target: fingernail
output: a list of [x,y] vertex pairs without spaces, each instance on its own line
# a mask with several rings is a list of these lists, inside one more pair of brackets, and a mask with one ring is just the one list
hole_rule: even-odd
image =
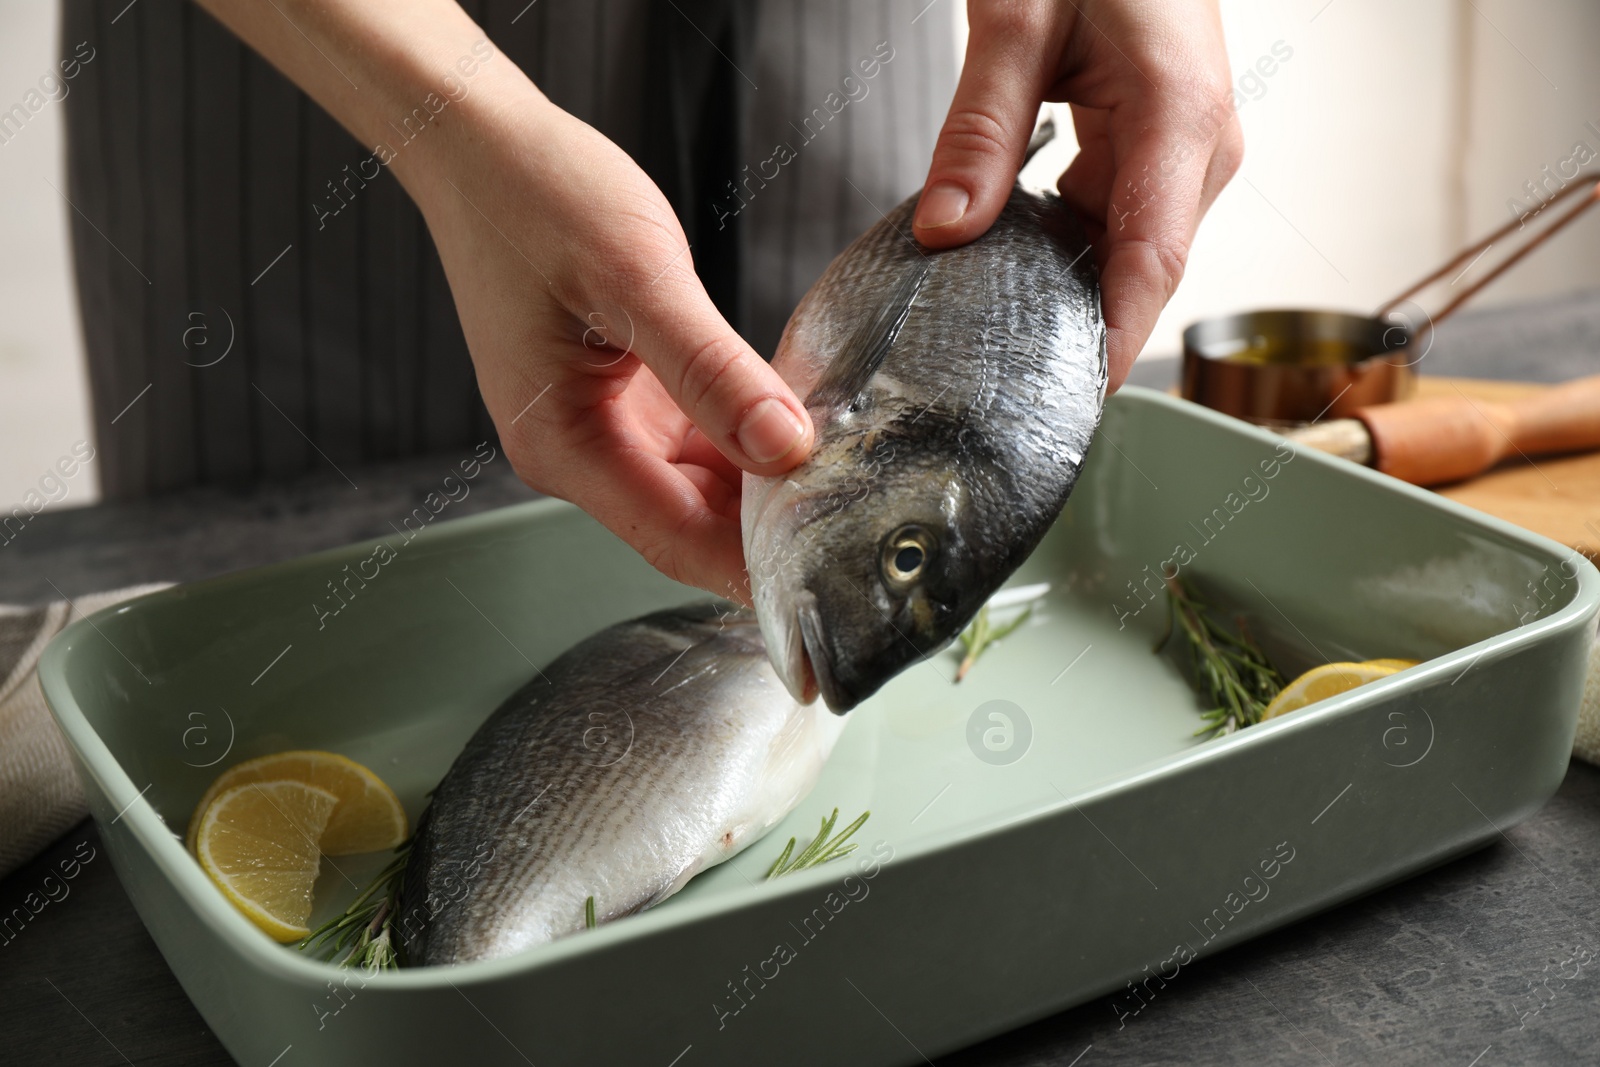
[[969,193],[957,183],[941,180],[925,190],[920,200],[916,213],[916,222],[919,227],[926,229],[938,228],[955,224],[963,218],[970,201]]
[[737,429],[736,436],[742,450],[756,463],[766,463],[774,461],[789,453],[800,441],[804,433],[804,426],[787,406],[776,398],[768,397],[755,404],[747,413]]

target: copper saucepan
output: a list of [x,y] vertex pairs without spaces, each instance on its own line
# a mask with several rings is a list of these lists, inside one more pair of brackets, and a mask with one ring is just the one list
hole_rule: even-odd
[[[1529,217],[1518,218],[1462,252],[1369,315],[1334,311],[1293,309],[1246,312],[1196,322],[1183,333],[1181,395],[1216,410],[1260,424],[1280,427],[1345,416],[1358,408],[1405,398],[1414,386],[1414,368],[1431,346],[1433,328],[1484,287],[1600,199],[1600,170],[1578,176]],[[1450,288],[1497,244],[1501,247],[1494,268],[1446,301],[1439,311],[1430,315],[1410,300],[1421,291],[1457,271]],[[1547,211],[1556,204],[1579,192],[1588,194],[1558,218]]]

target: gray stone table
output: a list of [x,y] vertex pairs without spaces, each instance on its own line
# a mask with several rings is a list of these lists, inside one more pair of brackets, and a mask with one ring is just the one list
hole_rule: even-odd
[[[1600,956],[1600,771],[1575,761],[1557,795],[1545,808],[1486,849],[1189,967],[1138,1014],[1119,1021],[1108,1000],[1095,1001],[940,1060],[948,1067],[1098,1067],[1111,1064],[1439,1064],[1451,1067],[1600,1063],[1600,972],[1563,963],[1580,950]],[[359,489],[332,472],[252,491],[203,490],[143,501],[44,513],[0,553],[0,601],[31,602],[136,583],[194,580],[379,535],[434,488],[454,456],[348,472]],[[96,851],[63,900],[51,904],[0,950],[0,1063],[17,1065],[228,1064],[231,1060],[182,992],[117,882],[92,824],[85,821],[29,865],[0,882],[0,914],[18,904],[62,858]],[[1426,373],[1550,380],[1600,372],[1600,294],[1579,295],[1535,305],[1466,314],[1445,327],[1421,369]],[[490,466],[455,512],[457,517],[528,498],[502,459]],[[1131,381],[1163,387],[1175,380],[1173,361],[1142,360]]]

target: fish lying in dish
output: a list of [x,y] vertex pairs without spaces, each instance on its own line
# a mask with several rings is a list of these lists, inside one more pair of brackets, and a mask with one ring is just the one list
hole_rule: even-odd
[[1072,211],[1055,195],[1037,195],[1018,186],[991,231],[967,246],[934,253],[909,239],[917,196],[908,199],[837,257],[800,303],[781,340],[772,364],[805,402],[817,429],[815,449],[801,465],[780,477],[745,475],[741,508],[744,545],[754,604],[778,674],[795,698],[809,703],[818,693],[835,712],[850,710],[902,670],[948,645],[1045,536],[1074,487],[1100,418],[1107,384],[1106,343],[1095,263]]
[[608,628],[575,645],[509,698],[475,733],[435,791],[412,840],[394,925],[410,965],[454,963],[504,956],[584,929],[588,897],[600,922],[637,912],[674,894],[695,874],[738,853],[791,811],[808,794],[845,723],[818,705],[800,706],[775,676],[753,614],[708,604],[659,612]]

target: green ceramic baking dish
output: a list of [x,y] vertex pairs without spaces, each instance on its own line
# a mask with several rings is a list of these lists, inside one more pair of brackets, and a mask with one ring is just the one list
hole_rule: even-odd
[[[534,669],[595,628],[698,595],[661,577],[583,514],[557,501],[536,502],[387,539],[395,556],[335,615],[326,614],[328,586],[375,553],[376,541],[154,594],[68,627],[42,657],[43,689],[71,745],[112,864],[175,974],[231,1054],[252,1067],[361,1063],[911,1064],[1111,991],[1108,1011],[1131,1012],[1200,957],[1483,845],[1547,800],[1564,775],[1600,593],[1600,575],[1556,544],[1442,499],[1156,392],[1129,388],[1116,396],[1071,505],[1013,584],[1050,583],[1031,620],[955,686],[953,654],[917,666],[857,711],[814,793],[769,837],[654,910],[510,959],[359,979],[271,942],[225,903],[175,837],[210,778],[230,763],[283,748],[331,748],[369,764],[396,787],[413,816],[475,726]],[[1167,621],[1153,577],[1164,570],[1190,576],[1218,602],[1237,608],[1287,671],[1325,660],[1408,656],[1423,665],[1222,740],[1195,740],[1198,706],[1174,656],[1151,652]],[[767,884],[760,877],[782,843],[837,805],[845,817],[871,809],[858,856]],[[327,870],[318,887],[319,914],[341,909],[380,857]]]

